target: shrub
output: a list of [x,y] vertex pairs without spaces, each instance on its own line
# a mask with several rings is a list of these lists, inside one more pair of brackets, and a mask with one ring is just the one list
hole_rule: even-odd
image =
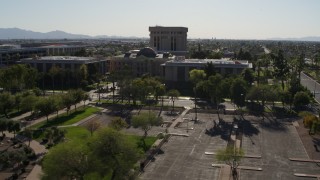
[[303,118],[309,115],[312,115],[312,113],[307,111],[301,111],[301,113],[300,111],[298,115]]
[[303,123],[305,127],[310,128],[311,128],[312,125],[314,121],[316,121],[319,119],[314,115],[308,115],[303,118]]
[[31,162],[28,160],[24,160],[23,163],[24,166],[26,166]]

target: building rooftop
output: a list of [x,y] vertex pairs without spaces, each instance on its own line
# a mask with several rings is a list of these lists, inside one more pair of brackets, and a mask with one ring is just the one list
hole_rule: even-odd
[[214,65],[225,66],[223,65],[231,66],[229,65],[242,66],[247,66],[250,68],[252,68],[252,63],[250,63],[246,60],[231,60],[227,58],[221,59],[186,59],[177,57],[176,59],[168,61],[164,64],[162,65],[197,65],[211,63]]
[[84,57],[68,56],[43,56],[45,57],[30,58],[26,58],[22,60],[49,60],[47,61],[52,60],[59,60],[59,61],[63,60],[67,61],[70,60],[74,60],[83,61],[92,60],[96,58],[90,57]]

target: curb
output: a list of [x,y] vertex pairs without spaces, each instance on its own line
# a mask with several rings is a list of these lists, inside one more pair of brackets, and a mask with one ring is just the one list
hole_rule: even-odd
[[320,160],[310,159],[295,158],[289,158],[290,161],[294,161],[305,162],[309,162],[320,163]]

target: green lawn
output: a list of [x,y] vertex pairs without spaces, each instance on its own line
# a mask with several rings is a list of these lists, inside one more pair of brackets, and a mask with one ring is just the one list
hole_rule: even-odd
[[65,138],[68,140],[84,140],[91,136],[90,132],[86,129],[85,128],[80,126],[75,126],[77,127],[72,127],[60,128],[66,130]]
[[[90,132],[85,128],[80,126],[76,126],[78,127],[72,127],[60,128],[66,130],[66,132],[65,136],[67,140],[76,140],[76,141],[80,140],[85,140],[91,136]],[[131,135],[126,135],[127,139],[132,142],[133,142],[138,145],[137,146],[139,148],[143,148],[138,146],[141,144],[141,136]],[[145,139],[146,147],[147,149],[151,149],[150,148],[157,139],[157,137],[154,137],[150,136]]]
[[80,110],[79,109],[76,111],[68,114],[68,115],[65,113],[62,114],[57,117],[51,119],[47,122],[48,121],[43,121],[32,126],[30,128],[34,129],[45,128],[53,126],[57,126],[70,125],[78,122],[85,118],[86,118],[95,113],[101,110],[95,107],[89,107],[89,106],[85,108]]
[[157,137],[149,136],[145,138],[145,147],[142,147],[142,140],[141,136],[131,135],[126,135],[129,141],[131,141],[135,142],[135,145],[136,143],[139,149],[140,147],[140,149],[145,151],[149,149],[150,149],[153,144],[157,139]]

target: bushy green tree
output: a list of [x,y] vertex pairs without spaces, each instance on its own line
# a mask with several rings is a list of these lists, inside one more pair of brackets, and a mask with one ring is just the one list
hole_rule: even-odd
[[48,123],[49,118],[48,118],[50,114],[56,111],[56,106],[54,102],[53,102],[51,98],[43,97],[44,98],[40,98],[37,102],[35,106],[35,109],[41,113],[42,114],[46,116],[47,121]]
[[230,166],[232,171],[233,176],[237,175],[236,174],[236,170],[239,165],[242,158],[243,158],[244,154],[243,150],[240,148],[236,148],[232,146],[229,146],[224,149],[220,150],[219,149],[216,155],[217,160],[220,161],[224,162]]
[[0,112],[5,115],[5,117],[9,118],[8,117],[8,111],[12,109],[13,108],[15,104],[15,100],[14,96],[7,92],[2,92],[4,93],[0,93]]
[[297,92],[294,96],[294,98],[293,103],[295,107],[299,107],[307,105],[310,103],[310,98],[308,94],[306,92],[300,91],[301,92]]
[[136,145],[126,139],[124,135],[118,131],[108,128],[104,128],[106,129],[102,129],[96,133],[91,141],[90,146],[94,155],[103,163],[108,167],[105,171],[109,170],[109,173],[111,170],[111,180],[118,179],[122,179],[128,175],[129,171],[134,163],[136,163],[140,155]]
[[70,142],[60,144],[55,147],[53,147],[45,157],[42,166],[44,174],[42,179],[46,180],[67,179],[84,179],[84,176],[89,173],[94,171],[100,165],[92,158],[90,149],[86,144],[77,142],[70,141]]
[[141,113],[138,115],[134,115],[132,118],[132,123],[133,127],[142,129],[144,132],[144,138],[148,135],[148,131],[154,126],[158,126],[161,125],[162,121],[162,118],[157,116],[155,113],[151,112],[147,113]]
[[172,112],[174,112],[174,106],[175,108],[174,104],[175,100],[180,96],[180,92],[179,91],[175,89],[172,89],[168,91],[167,94],[167,95],[172,102],[173,102],[172,107]]

